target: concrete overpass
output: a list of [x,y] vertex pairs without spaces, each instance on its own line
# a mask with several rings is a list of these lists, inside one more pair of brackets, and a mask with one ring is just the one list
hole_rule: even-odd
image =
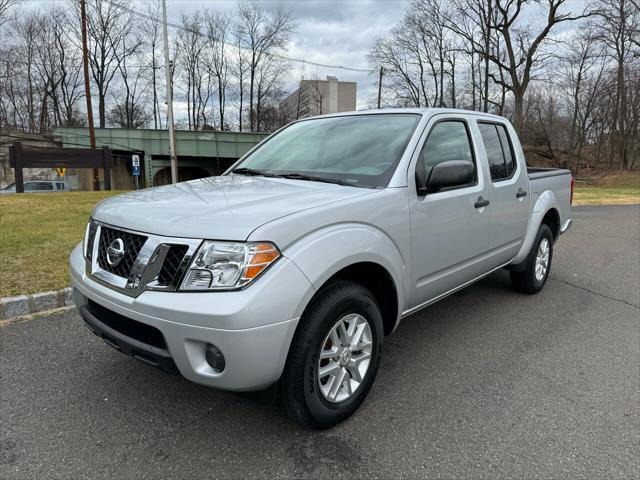
[[[131,175],[131,154],[140,154],[142,173],[141,178],[145,187],[169,183],[170,173],[168,132],[164,130],[146,129],[96,128],[96,147],[108,146],[114,154],[114,166],[112,181],[115,189],[127,189],[133,187],[133,179]],[[179,180],[185,180],[219,174],[269,134],[261,133],[228,132],[208,131],[186,131],[176,130],[176,146],[179,170]],[[56,128],[53,133],[61,142],[64,147],[89,147],[88,128]]]

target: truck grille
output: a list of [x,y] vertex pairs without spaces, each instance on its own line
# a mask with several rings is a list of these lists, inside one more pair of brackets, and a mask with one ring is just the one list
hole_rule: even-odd
[[[153,234],[136,233],[92,221],[87,239],[86,272],[93,278],[129,296],[137,296],[146,290],[176,291],[192,257],[203,240],[196,239],[158,236]],[[95,247],[95,257],[92,253]]]
[[[99,240],[98,251],[98,263],[101,268],[113,274],[124,278],[128,278],[135,261],[148,237],[110,228],[103,226]],[[117,265],[110,265],[107,259],[108,247],[117,239],[123,240],[124,248],[124,256]]]
[[158,276],[158,285],[167,286],[177,283],[179,279],[178,278],[182,272],[180,270],[181,264],[188,250],[188,245],[171,245]]

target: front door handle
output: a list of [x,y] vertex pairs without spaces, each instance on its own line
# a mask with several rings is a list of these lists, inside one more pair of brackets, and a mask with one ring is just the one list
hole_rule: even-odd
[[489,200],[485,200],[481,195],[476,201],[474,205],[475,208],[477,209],[485,207],[489,205]]
[[521,198],[526,196],[528,192],[521,188],[519,188],[518,192],[516,194],[516,198]]

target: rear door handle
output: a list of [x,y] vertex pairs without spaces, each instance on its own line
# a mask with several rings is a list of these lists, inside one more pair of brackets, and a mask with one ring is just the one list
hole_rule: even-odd
[[519,188],[518,192],[516,194],[516,198],[521,198],[526,196],[527,195],[527,191],[526,191],[521,188]]
[[485,200],[481,195],[476,201],[474,205],[474,206],[476,209],[485,207],[489,205],[489,200]]

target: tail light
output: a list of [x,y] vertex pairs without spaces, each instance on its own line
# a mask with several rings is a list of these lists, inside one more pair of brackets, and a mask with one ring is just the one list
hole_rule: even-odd
[[574,187],[574,179],[571,175],[570,186],[570,205],[573,205]]

